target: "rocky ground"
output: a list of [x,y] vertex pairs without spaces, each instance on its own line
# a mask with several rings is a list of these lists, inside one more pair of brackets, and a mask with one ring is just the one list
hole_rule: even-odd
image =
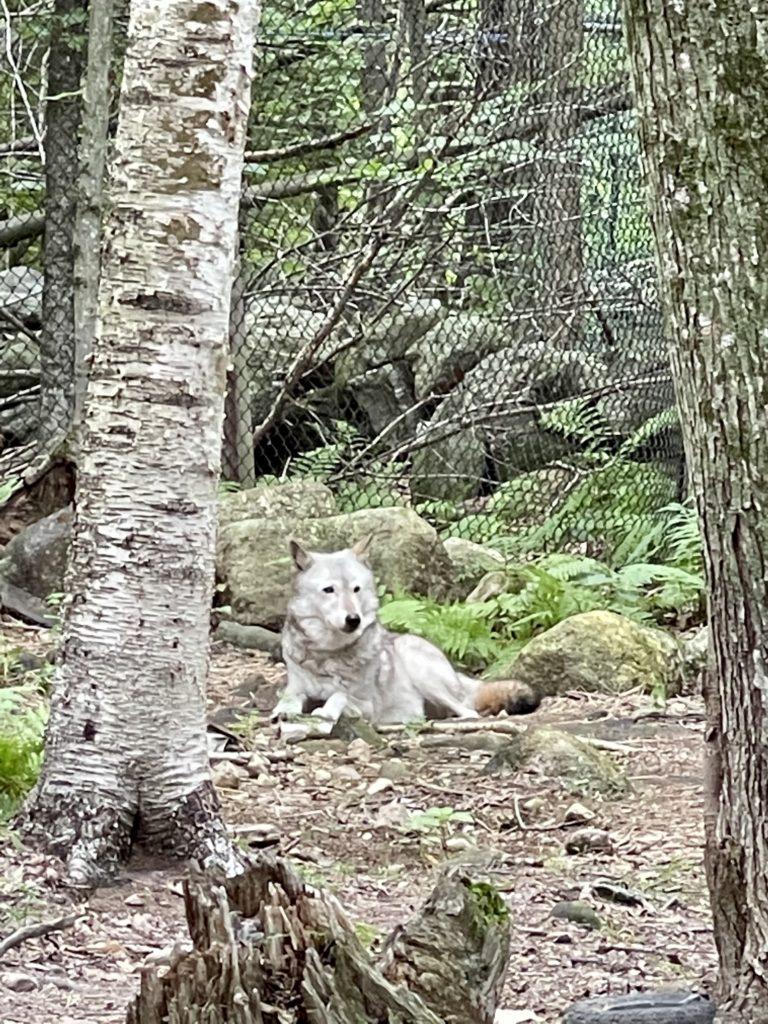
[[[461,857],[490,872],[508,901],[512,917],[512,953],[503,1000],[510,1022],[558,1021],[565,1006],[577,998],[678,982],[705,988],[713,981],[714,956],[702,862],[701,707],[698,698],[675,698],[660,712],[639,691],[616,697],[570,693],[546,702],[525,724],[559,728],[581,737],[626,773],[631,788],[614,798],[590,790],[588,776],[555,776],[539,759],[489,775],[483,770],[507,738],[492,729],[470,739],[439,732],[407,730],[385,736],[378,747],[363,741],[317,741],[290,747],[278,741],[262,714],[271,704],[282,671],[263,655],[219,645],[214,654],[210,695],[212,720],[232,725],[232,708],[240,708],[242,733],[254,753],[215,761],[227,820],[240,843],[270,847],[294,858],[308,882],[334,890],[359,925],[360,936],[372,944],[415,909],[429,891],[439,865],[448,857]],[[12,836],[5,836],[0,865],[0,936],[25,923],[79,913],[74,925],[15,947],[0,959],[0,1020],[5,1024],[118,1024],[138,986],[142,966],[186,936],[180,894],[181,871],[137,861],[115,887],[94,893],[85,903],[75,904],[56,885],[56,863],[20,849]],[[41,640],[34,631],[8,627],[15,641],[36,650]]]

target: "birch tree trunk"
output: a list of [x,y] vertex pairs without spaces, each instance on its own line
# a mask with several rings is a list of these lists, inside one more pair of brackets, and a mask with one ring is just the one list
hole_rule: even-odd
[[672,358],[693,488],[697,496],[705,547],[711,630],[710,673],[707,689],[708,724],[706,854],[720,972],[722,1020],[768,1021],[768,546],[768,162],[768,7],[764,4],[730,4],[701,0],[672,4],[664,0],[623,0],[642,140],[651,188],[652,211],[672,350]]
[[85,407],[74,533],[61,642],[42,776],[25,812],[30,829],[67,857],[72,881],[92,884],[109,875],[128,853],[134,836],[151,849],[237,870],[209,776],[205,729],[205,692],[210,607],[214,574],[214,535],[227,348],[228,318],[257,0],[204,0],[133,0],[131,12],[103,258],[100,309]]

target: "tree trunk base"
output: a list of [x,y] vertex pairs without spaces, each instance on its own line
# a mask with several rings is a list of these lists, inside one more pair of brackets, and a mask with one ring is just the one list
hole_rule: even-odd
[[127,794],[124,804],[119,806],[103,794],[94,794],[89,798],[65,794],[60,787],[51,787],[41,783],[33,791],[15,824],[24,836],[36,845],[49,850],[66,862],[66,882],[73,887],[91,888],[113,882],[121,866],[129,860],[135,842],[151,854],[158,854],[170,860],[196,862],[204,869],[232,876],[243,872],[245,864],[231,843],[221,820],[218,798],[212,783],[207,782],[173,805],[163,805],[155,809],[135,807]]
[[120,866],[129,856],[132,839],[133,814],[106,801],[100,793],[87,797],[82,793],[68,795],[60,790],[49,789],[38,782],[15,824],[26,839],[60,857],[65,862],[67,883],[76,888],[90,888],[112,882]]
[[503,902],[491,887],[472,884],[460,872],[445,873],[421,914],[389,937],[381,964],[375,964],[356,936],[354,929],[336,900],[307,887],[284,861],[263,855],[237,878],[209,880],[198,872],[185,886],[185,904],[193,951],[177,959],[162,978],[155,969],[144,972],[139,996],[128,1010],[127,1024],[162,1024],[167,1020],[197,1024],[286,1024],[293,1021],[315,1024],[357,1024],[361,1021],[389,1024],[438,1024],[442,1021],[488,1024],[493,1018],[507,965],[509,922]]

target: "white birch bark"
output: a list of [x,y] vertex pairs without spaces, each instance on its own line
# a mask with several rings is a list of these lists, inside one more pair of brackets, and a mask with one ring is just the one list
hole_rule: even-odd
[[205,692],[210,610],[214,573],[214,540],[231,284],[257,0],[133,0],[106,224],[98,323],[85,405],[68,594],[43,773],[25,813],[30,827],[67,856],[71,880],[90,884],[109,875],[128,852],[136,830],[145,847],[237,870],[209,777],[205,728]]

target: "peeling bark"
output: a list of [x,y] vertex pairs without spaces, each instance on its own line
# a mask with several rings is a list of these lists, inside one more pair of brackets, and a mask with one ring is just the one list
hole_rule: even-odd
[[176,959],[162,976],[155,970],[143,971],[140,994],[128,1011],[127,1024],[160,1024],[168,1020],[210,1024],[296,1021],[317,1024],[357,1024],[362,1021],[396,1024],[491,1024],[506,972],[510,921],[502,900],[492,887],[470,882],[458,869],[444,875],[423,910],[389,939],[381,964],[375,964],[358,939],[353,927],[334,898],[305,886],[285,862],[264,856],[237,878],[218,881],[198,877],[186,885],[185,904],[193,951]]
[[71,880],[89,885],[110,875],[128,852],[134,834],[155,849],[236,871],[238,865],[227,839],[209,777],[205,729],[205,689],[210,609],[214,576],[214,537],[230,299],[256,3],[212,0],[196,5],[180,0],[145,0],[132,4],[103,257],[97,329],[84,411],[73,536],[59,664],[55,675],[43,773],[25,812],[29,829],[68,858]]
[[720,967],[721,1020],[768,1021],[768,579],[768,445],[768,196],[766,168],[768,145],[768,11],[765,6],[698,0],[670,4],[665,0],[623,0],[642,144],[650,183],[652,213],[687,458],[703,531],[710,614],[710,668],[706,691],[708,716],[706,857]]

